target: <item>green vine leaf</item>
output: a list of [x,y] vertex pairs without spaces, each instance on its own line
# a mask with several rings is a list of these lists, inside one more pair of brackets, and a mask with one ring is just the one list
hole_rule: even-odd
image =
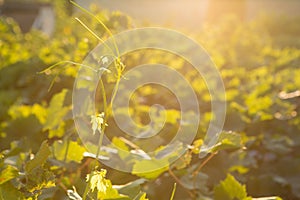
[[63,89],[61,92],[53,96],[50,103],[49,107],[47,109],[47,116],[45,124],[43,129],[44,131],[49,130],[49,138],[52,138],[56,136],[58,137],[62,137],[64,133],[63,129],[64,131],[65,122],[63,121],[62,120],[70,109],[69,107],[64,107],[64,103],[68,89]]
[[101,200],[104,199],[109,199],[114,200],[112,199],[119,200],[131,200],[126,196],[118,193],[117,189],[113,188],[112,184],[110,180],[105,178],[107,171],[104,169],[99,170],[101,171],[97,170],[93,171],[89,174],[87,175],[86,180],[89,184],[89,190],[92,192],[96,191],[97,193],[97,199]]
[[56,159],[63,161],[63,160],[67,162],[68,163],[72,161],[79,163],[80,163],[84,156],[84,154],[86,150],[83,146],[79,145],[77,142],[73,141],[64,141],[58,140],[60,141],[55,141],[53,145],[54,153]]
[[228,174],[225,180],[221,181],[220,184],[214,187],[214,199],[217,200],[233,200],[237,199],[242,200],[249,200],[253,199],[251,197],[247,197],[246,189],[245,185],[241,185],[232,175]]
[[141,189],[141,185],[145,183],[148,180],[141,178],[131,182],[130,182],[124,185],[114,185],[113,187],[117,189],[119,193],[124,194],[129,196],[127,197],[134,199],[138,199],[136,198],[140,193]]
[[[154,179],[161,175],[161,174],[169,169],[168,160],[166,159],[159,160],[154,158],[150,159],[152,160],[148,160],[136,161],[136,162],[133,167],[132,174],[134,174],[140,177],[142,177],[148,179]],[[154,171],[148,171],[153,169],[158,169]]]
[[25,166],[25,170],[28,174],[29,173],[34,169],[43,165],[46,161],[48,157],[51,153],[50,149],[47,143],[47,141],[44,141],[41,145],[39,150],[33,159],[27,162]]
[[21,192],[13,186],[13,184],[9,182],[7,182],[1,185],[0,186],[0,200],[8,200],[21,199],[25,199]]
[[6,166],[0,173],[0,185],[18,176],[19,174],[18,175],[18,170],[14,167],[10,165]]
[[209,148],[206,148],[200,149],[200,154],[201,152],[214,153],[222,150],[231,149],[237,149],[242,147],[243,146],[242,143],[241,135],[237,133],[231,132],[222,132],[219,136],[218,140],[216,144]]
[[142,193],[140,197],[139,196],[139,200],[148,200],[150,199],[146,198],[146,193]]
[[[92,115],[91,117],[91,121],[93,133],[93,136],[94,134],[95,136],[97,129],[99,133],[101,133],[103,125],[104,125],[104,118],[105,116],[104,112],[101,113],[97,115]],[[106,124],[105,124],[106,127],[108,125]]]

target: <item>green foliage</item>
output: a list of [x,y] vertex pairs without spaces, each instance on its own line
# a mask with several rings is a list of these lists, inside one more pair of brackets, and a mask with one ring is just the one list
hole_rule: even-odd
[[69,141],[63,140],[65,141],[55,141],[52,146],[53,148],[53,154],[55,158],[56,159],[58,160],[68,162],[66,163],[73,161],[79,163],[80,163],[83,158],[85,150],[85,148],[74,141]]
[[22,196],[21,192],[16,189],[13,185],[9,183],[5,183],[0,186],[0,198],[1,200],[10,199],[21,199],[22,197]]
[[[99,85],[99,91],[96,95],[96,112],[86,119],[89,134],[95,138],[89,141],[95,152],[88,152],[77,136],[71,114],[71,104],[70,91],[80,63],[89,51],[97,44],[111,35],[131,27],[130,18],[120,13],[109,13],[92,8],[96,18],[86,13],[77,13],[72,16],[66,16],[61,6],[57,12],[59,18],[55,34],[50,39],[35,30],[23,35],[17,24],[10,19],[1,17],[0,26],[0,199],[99,199],[123,199],[127,200],[166,199],[281,199],[300,199],[300,154],[300,122],[299,118],[300,106],[299,96],[300,78],[299,19],[277,19],[265,17],[244,23],[230,17],[220,23],[205,27],[195,33],[195,37],[210,53],[222,76],[226,89],[227,114],[224,130],[219,136],[216,144],[210,148],[203,147],[203,141],[209,122],[213,117],[210,106],[210,98],[205,83],[191,65],[179,57],[160,51],[139,51],[130,53],[125,57],[118,58],[103,75],[103,88]],[[166,116],[166,124],[162,131],[148,141],[136,140],[126,136],[117,127],[110,112],[112,100],[123,72],[141,63],[161,63],[175,68],[189,81],[196,92],[201,112],[201,122],[194,142],[187,147],[179,144],[170,147],[166,147],[179,125],[180,107],[172,94],[156,85],[146,85],[140,88],[133,94],[129,111],[135,122],[143,127],[149,120],[149,110],[155,114],[154,122],[162,122]],[[125,174],[99,164],[98,161],[101,156],[109,158],[109,152],[105,152],[101,146],[117,152],[117,158],[133,166],[131,173]],[[174,148],[187,151],[172,164],[168,156]],[[165,106],[165,112],[149,108],[157,101]],[[101,138],[104,133],[111,139],[113,145],[107,147]],[[59,62],[65,64],[40,73],[44,69]],[[146,160],[129,160],[131,154],[146,158]],[[89,31],[74,20],[76,16],[83,25],[88,25]],[[140,135],[143,130],[138,128],[133,134]],[[199,159],[199,153],[204,152],[208,155]],[[116,111],[121,114],[126,112],[120,107]],[[151,171],[153,166],[158,166],[159,170]],[[174,83],[179,88],[183,87],[178,83]],[[157,75],[166,78],[162,73]]]
[[28,173],[33,172],[31,171],[38,167],[41,167],[46,161],[51,152],[47,143],[47,141],[44,141],[41,146],[35,157],[31,160],[26,163],[25,170]]
[[237,199],[242,200],[262,200],[266,199],[271,200],[281,200],[281,198],[277,197],[270,197],[254,198],[247,196],[246,188],[245,185],[241,185],[232,175],[228,174],[225,180],[221,181],[220,184],[216,185],[214,188],[214,199],[217,200],[233,200]]
[[[132,170],[132,174],[134,174],[144,178],[150,179],[154,179],[156,178],[164,172],[168,170],[168,164],[167,160],[163,160],[151,159],[152,160],[147,160],[137,161],[134,166]],[[156,168],[159,170],[152,171],[150,170],[154,168]]]
[[7,166],[3,169],[2,170],[0,174],[0,185],[12,179],[17,177],[18,175],[18,170],[14,167],[9,165]]
[[209,153],[213,153],[217,152],[221,150],[230,149],[241,148],[242,146],[242,142],[241,137],[239,134],[231,132],[224,132],[220,133],[217,141],[215,145],[214,145],[208,149],[204,149],[203,151],[205,151]]
[[65,116],[70,109],[69,107],[64,107],[64,102],[67,92],[66,88],[59,93],[53,96],[53,97],[50,102],[49,106],[46,111],[46,116],[47,116],[44,124],[43,125],[43,130],[49,130],[49,138],[58,137],[62,137],[64,133],[64,130],[65,122],[60,120],[64,119]]
[[237,181],[235,179],[232,175],[228,174],[225,180],[220,182],[220,184],[214,187],[214,199],[219,200],[233,200],[235,199],[248,200],[252,198],[247,198],[246,186],[242,185]]
[[[113,188],[111,181],[105,178],[106,176],[107,171],[103,169],[99,170],[101,171],[95,170],[91,172],[91,173],[87,175],[87,182],[88,182],[86,191],[84,194],[82,199],[85,200],[87,195],[89,195],[92,199],[96,199],[103,200],[101,199],[122,200],[135,200],[133,199],[142,200],[147,200],[146,195],[145,193],[138,193],[134,198],[130,198],[129,196],[121,194],[119,192],[117,189]],[[131,188],[133,185],[137,186],[140,184],[136,185],[137,182],[133,183],[135,184],[130,184]],[[124,187],[120,188],[118,189],[120,190],[124,189]],[[93,197],[90,196],[95,196]]]
[[91,117],[91,121],[93,133],[95,136],[96,131],[98,130],[100,134],[102,131],[102,126],[104,126],[108,124],[104,124],[104,114],[102,111],[102,113],[95,116],[93,114]]

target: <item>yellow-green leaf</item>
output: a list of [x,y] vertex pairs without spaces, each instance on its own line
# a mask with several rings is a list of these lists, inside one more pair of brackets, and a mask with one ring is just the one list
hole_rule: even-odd
[[47,116],[46,121],[44,125],[44,130],[54,130],[58,129],[58,128],[62,122],[62,119],[67,113],[70,109],[69,107],[64,107],[64,102],[67,92],[66,88],[65,90],[64,88],[61,92],[55,95],[54,96],[51,100],[50,104],[47,110]]
[[51,153],[50,149],[47,143],[47,141],[43,141],[43,143],[41,145],[39,150],[33,159],[27,162],[25,166],[25,169],[27,173],[31,172],[34,168],[41,166],[45,163],[48,157]]
[[0,185],[18,176],[18,170],[14,167],[9,165],[5,167],[0,173]]
[[64,160],[64,158],[66,162],[70,162],[73,161],[79,163],[83,159],[83,155],[85,151],[86,151],[84,147],[79,145],[77,142],[73,141],[69,141],[69,144],[68,141],[55,141],[53,145],[54,150],[54,154],[57,160]]
[[214,187],[214,199],[217,200],[235,200],[233,199],[246,200],[247,198],[246,188],[245,186],[240,184],[232,175],[228,174],[225,180],[221,181],[220,184]]
[[134,174],[141,177],[149,179],[154,179],[156,178],[164,172],[168,170],[168,168],[169,164],[167,159],[157,160],[159,159],[154,159],[148,160],[136,161],[136,162],[133,167],[132,174]]

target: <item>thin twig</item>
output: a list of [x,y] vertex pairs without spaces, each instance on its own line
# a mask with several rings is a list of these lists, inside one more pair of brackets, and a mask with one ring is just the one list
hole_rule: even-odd
[[210,156],[207,157],[199,166],[194,172],[193,175],[194,176],[199,173],[202,168],[206,165],[208,161],[212,159],[217,153],[218,152],[214,153],[211,153]]
[[62,182],[59,182],[58,184],[66,193],[68,189],[67,188]]
[[175,181],[172,192],[170,199],[171,200],[173,200],[175,195],[176,189],[176,183]]
[[173,172],[170,168],[168,170],[169,174],[173,177],[176,182],[184,188],[191,197],[194,197],[194,194],[190,191],[185,186],[180,180]]
[[38,72],[39,74],[43,73],[47,73],[45,72],[49,71],[59,65],[66,64],[71,64],[80,66],[85,67],[89,69],[95,71],[93,72],[97,72],[97,70],[91,67],[90,66],[75,62],[67,60],[63,61],[61,61],[54,64],[42,71]]
[[96,155],[96,159],[98,159],[98,158],[100,151],[103,141],[104,133],[105,133],[105,129],[107,121],[107,99],[104,86],[102,79],[100,79],[100,84],[101,88],[102,92],[101,90],[103,97],[102,95],[103,101],[104,116],[104,120],[101,128],[100,137],[98,143],[97,151]]
[[216,152],[217,153],[213,153],[206,158],[193,173],[193,184],[196,189],[196,182],[197,178],[196,180],[197,175],[201,170],[208,162],[210,160],[218,153]]
[[70,141],[68,137],[67,138],[67,144],[65,152],[63,161],[66,162],[68,154],[70,143]]
[[112,37],[115,48],[115,49],[117,52],[117,57],[121,56],[120,55],[119,50],[116,43],[115,39],[112,33],[102,21],[95,15],[86,9],[80,6],[80,5],[75,2],[71,0],[70,1],[71,3],[78,8],[92,17],[98,21],[98,24],[99,22],[101,26],[105,29],[108,34]]
[[88,31],[98,40],[108,48],[112,54],[113,56],[114,54],[114,53],[112,49],[106,44],[104,40],[103,40],[95,33],[84,23],[78,18],[76,16],[75,20],[76,20]]

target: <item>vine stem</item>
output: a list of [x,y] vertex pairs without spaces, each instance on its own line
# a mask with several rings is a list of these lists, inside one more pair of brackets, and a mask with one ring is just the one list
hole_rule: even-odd
[[105,40],[103,40],[95,33],[84,23],[78,18],[76,16],[75,20],[76,20],[89,32],[98,40],[103,44],[104,44],[105,47],[109,49],[112,54],[113,56],[114,54],[114,53],[112,49],[103,41]]
[[182,182],[180,180],[173,172],[169,167],[168,171],[169,173],[179,185],[183,187],[191,197],[194,197],[194,194],[186,188]]
[[95,72],[97,72],[97,70],[91,67],[90,66],[75,62],[67,60],[63,61],[61,61],[54,64],[42,71],[38,72],[38,74],[45,73],[48,71],[52,70],[54,68],[59,65],[66,64],[71,64],[80,66],[85,67]]
[[[38,74],[45,73],[47,74],[47,72],[60,65],[67,64],[72,64],[78,66],[84,67],[91,70],[95,72],[97,72],[97,70],[96,70],[91,67],[87,65],[82,64],[75,62],[67,60],[63,61],[61,61],[52,65],[44,70],[39,72],[38,73]],[[48,87],[48,92],[50,91],[53,86],[55,81],[58,76],[62,71],[62,69],[59,70],[61,71],[57,74],[55,76],[51,82],[49,88]]]
[[100,151],[103,141],[104,134],[107,120],[107,101],[106,96],[105,89],[102,79],[100,79],[100,85],[102,93],[103,102],[104,116],[103,123],[101,128],[100,137],[98,142],[98,146],[96,155],[96,159],[98,159],[98,158]]
[[[118,75],[117,79],[113,92],[110,103],[109,107],[112,109],[112,104],[115,98],[117,91],[118,90],[121,77],[121,72],[119,72],[118,71]],[[119,71],[119,69],[117,70]]]
[[193,184],[195,188],[196,182],[196,176],[207,163],[218,153],[216,152],[211,154],[199,165],[199,167],[193,172],[192,177],[193,175]]
[[208,161],[212,159],[217,153],[218,152],[214,153],[213,153],[208,156],[199,166],[194,172],[193,175],[194,176],[199,173],[202,168],[206,165]]
[[[96,155],[96,159],[98,159],[103,141],[104,134],[107,120],[108,113],[106,112],[108,111],[107,106],[107,100],[105,90],[105,88],[102,80],[100,78],[100,83],[103,100],[104,119],[102,120],[104,121],[101,127],[100,132],[100,138],[99,138],[97,150]],[[72,0],[71,3],[85,12],[92,16],[96,18],[96,19],[105,29],[110,35],[111,36],[113,37],[112,33],[110,31],[105,25],[104,23],[91,13],[83,8],[74,2]],[[106,43],[84,23],[78,18],[74,18],[86,29],[95,37],[101,42],[109,48],[112,53],[113,53],[111,49],[105,44]],[[117,80],[112,97],[110,103],[110,107],[111,107],[113,100],[116,94],[116,91],[118,88],[119,83],[121,75],[121,70],[117,68],[118,74]],[[117,53],[118,57],[119,55],[119,51],[116,45],[115,40],[114,42]],[[116,61],[115,64],[116,66]]]
[[66,193],[68,189],[62,182],[59,182],[58,184]]
[[119,50],[117,46],[116,42],[112,33],[102,21],[96,16],[92,13],[86,9],[82,7],[72,0],[70,0],[70,4],[71,3],[78,8],[92,17],[97,20],[110,36],[112,37],[115,48],[116,51],[118,56],[116,57],[119,57],[120,53],[119,55]]
[[175,181],[172,192],[170,199],[171,200],[173,200],[175,195],[176,189],[176,183]]
[[104,130],[101,130],[100,134],[100,138],[99,138],[97,150],[96,155],[96,159],[98,159],[100,152],[101,147],[103,142],[104,132]]
[[87,195],[90,187],[90,179],[86,185],[82,199],[82,200],[86,200]]
[[66,162],[68,154],[70,143],[70,141],[68,137],[67,140],[67,144],[64,156],[64,162]]
[[[96,158],[97,160],[100,153],[100,151],[103,141],[104,134],[107,120],[107,115],[108,117],[107,110],[108,110],[107,106],[107,102],[105,90],[104,85],[102,80],[100,78],[100,84],[103,96],[103,100],[104,114],[104,118],[100,133],[100,137],[99,139],[97,151],[96,156]],[[110,102],[110,109],[112,108],[111,106],[113,101],[114,95],[115,97],[116,92],[115,92],[114,92]],[[119,82],[120,80],[118,79],[115,87],[114,90],[115,91],[118,89]]]
[[[101,78],[99,82],[100,82],[101,89],[102,91],[103,105],[103,109],[105,114],[104,117],[106,120],[107,105],[107,99],[105,91],[105,88],[102,80]],[[104,123],[104,130],[105,128],[105,121]]]

